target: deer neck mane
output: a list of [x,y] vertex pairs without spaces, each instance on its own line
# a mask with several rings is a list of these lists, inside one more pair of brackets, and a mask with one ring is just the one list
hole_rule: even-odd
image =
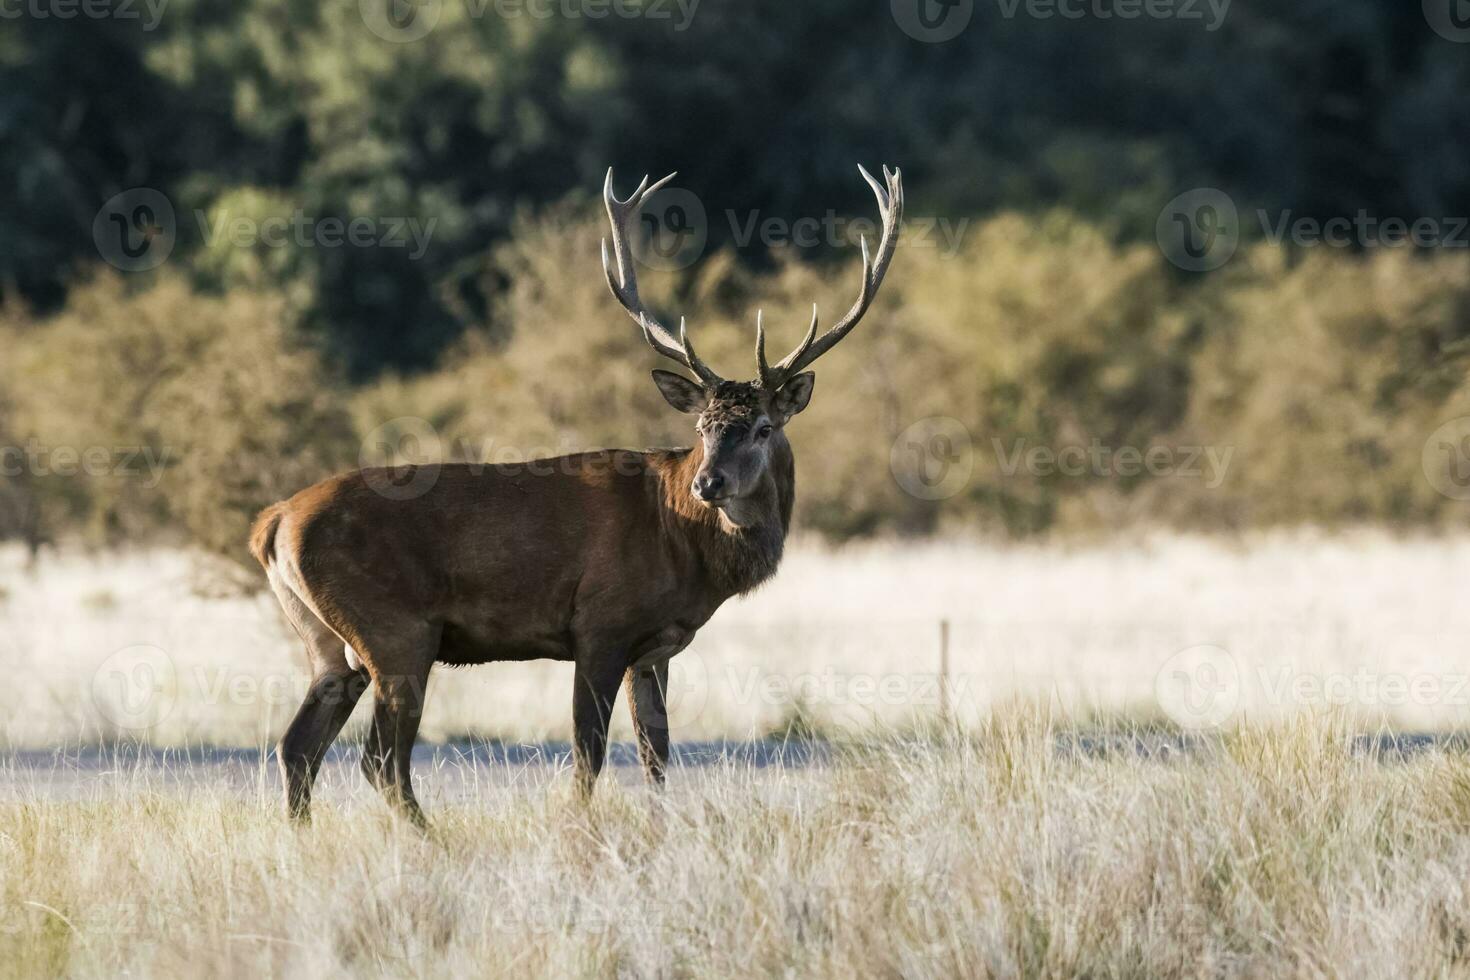
[[660,477],[666,531],[686,540],[711,582],[731,595],[747,593],[771,577],[778,567],[789,528],[794,498],[794,456],[784,435],[778,432],[773,438],[770,463],[757,488],[746,499],[746,510],[756,516],[742,526],[734,526],[725,516],[695,499],[690,484],[704,459],[703,445],[661,453],[657,468]]

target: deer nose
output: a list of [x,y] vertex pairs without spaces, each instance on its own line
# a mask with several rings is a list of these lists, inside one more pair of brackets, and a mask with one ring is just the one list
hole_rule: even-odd
[[707,502],[717,500],[725,494],[726,480],[722,475],[715,473],[699,473],[693,480],[692,489],[695,496],[702,501]]

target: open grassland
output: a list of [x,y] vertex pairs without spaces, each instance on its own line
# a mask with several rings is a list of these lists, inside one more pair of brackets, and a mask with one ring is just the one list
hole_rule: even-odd
[[[948,543],[871,545],[832,551],[809,545],[795,546],[775,580],[747,599],[728,603],[671,666],[671,716],[676,739],[752,738],[797,722],[824,731],[924,725],[940,713],[939,621],[951,621],[948,704],[961,726],[980,724],[995,704],[1020,699],[1074,718],[1125,718],[1197,728],[1326,713],[1351,716],[1366,731],[1386,722],[1400,729],[1440,730],[1470,723],[1470,606],[1459,591],[1470,578],[1470,537],[1398,539],[1376,534],[1321,537],[1296,533],[1234,540],[1165,536],[1067,546]],[[270,595],[201,597],[193,558],[169,551],[47,556],[29,573],[14,549],[0,554],[0,657],[9,677],[0,690],[0,744],[16,748],[134,741],[255,747],[274,743],[298,705],[307,683],[296,639],[282,623]],[[510,740],[564,739],[569,735],[571,672],[566,664],[532,663],[435,670],[422,734],[431,742],[469,735]],[[615,717],[615,737],[630,737],[622,710]]]
[[[233,975],[827,976],[1470,975],[1470,761],[1459,738],[1438,738],[1401,753],[1389,729],[1449,730],[1465,722],[1470,607],[1456,592],[1470,577],[1470,539],[1408,540],[1368,535],[1220,540],[1168,537],[1082,546],[883,545],[836,551],[798,546],[773,585],[723,610],[673,667],[675,739],[821,734],[816,750],[760,766],[734,752],[717,764],[675,766],[666,795],[650,793],[626,764],[606,773],[590,810],[577,805],[556,746],[512,751],[517,743],[566,737],[570,676],[564,664],[505,665],[436,673],[426,734],[431,742],[475,733],[502,741],[444,746],[417,770],[433,829],[423,836],[395,819],[356,774],[350,747],[329,762],[310,827],[284,821],[274,765],[255,750],[278,737],[304,685],[295,650],[267,597],[200,596],[192,558],[172,552],[48,556],[33,572],[3,553],[0,655],[12,681],[0,693],[8,750],[0,753],[0,976]],[[949,724],[938,722],[938,622],[950,619]],[[175,761],[125,746],[243,745],[244,755],[198,752]]]
[[829,763],[800,768],[675,770],[665,797],[619,779],[605,780],[590,811],[570,801],[567,780],[544,767],[433,808],[427,837],[392,819],[374,798],[337,793],[308,828],[287,825],[271,792],[162,788],[158,769],[113,771],[76,800],[25,792],[0,804],[0,974],[76,976],[690,976],[1409,976],[1470,974],[1470,761],[1436,748],[1405,758],[1365,753],[1339,726],[1303,720],[1204,739],[1187,752],[1079,751],[1038,711],[1015,709],[968,733],[884,738],[836,748]]

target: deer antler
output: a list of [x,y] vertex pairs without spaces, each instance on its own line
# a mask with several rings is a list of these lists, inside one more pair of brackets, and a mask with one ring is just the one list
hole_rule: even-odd
[[818,322],[817,311],[814,304],[812,319],[806,336],[794,351],[776,365],[768,365],[765,358],[763,327],[759,313],[757,327],[757,361],[760,385],[769,390],[775,390],[842,340],[863,317],[877,294],[896,249],[903,211],[904,199],[900,170],[883,167],[885,188],[860,165],[859,170],[876,195],[882,224],[882,231],[876,259],[870,259],[865,235],[861,240],[863,260],[863,281],[858,299],[846,315],[818,339],[816,333]]
[[677,362],[693,372],[708,389],[717,386],[724,381],[698,358],[689,339],[685,320],[681,317],[677,338],[642,305],[638,292],[634,262],[629,240],[630,224],[636,223],[644,200],[673,179],[674,172],[650,186],[646,175],[631,196],[623,201],[616,200],[613,190],[613,170],[609,168],[605,181],[603,195],[612,230],[613,249],[617,264],[616,275],[609,259],[607,239],[602,241],[602,262],[610,289],[621,305],[639,325],[646,341],[656,352]]

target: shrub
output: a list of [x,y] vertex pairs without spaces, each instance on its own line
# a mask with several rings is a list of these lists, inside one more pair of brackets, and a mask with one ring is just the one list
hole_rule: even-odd
[[1210,321],[1209,337],[1195,360],[1188,413],[1180,428],[1180,439],[1235,448],[1230,478],[1215,491],[1198,486],[1162,502],[1173,522],[1203,527],[1386,523],[1419,527],[1467,520],[1464,506],[1437,492],[1422,471],[1425,442],[1444,422],[1470,413],[1470,260],[1448,253],[1425,257],[1383,249],[1356,259],[1318,249],[1292,262],[1282,250],[1258,247],[1201,304],[1200,315]]
[[[813,405],[789,430],[799,458],[798,524],[835,539],[887,533],[1085,533],[1155,523],[1210,530],[1318,523],[1433,527],[1467,522],[1459,502],[1438,492],[1422,470],[1426,441],[1444,422],[1470,414],[1470,259],[1448,253],[1288,251],[1259,244],[1207,279],[1186,282],[1150,247],[1120,244],[1076,216],[1056,211],[1038,218],[1009,214],[964,229],[956,250],[903,245],[879,299],[857,332],[819,363]],[[486,322],[429,372],[346,388],[297,328],[301,301],[243,284],[273,276],[254,265],[220,295],[203,295],[171,275],[134,291],[110,274],[76,288],[62,313],[42,320],[13,309],[0,316],[7,358],[0,366],[0,446],[104,450],[113,467],[84,478],[59,473],[53,458],[0,482],[0,534],[41,541],[48,530],[100,541],[173,539],[242,558],[245,528],[258,507],[398,443],[410,417],[427,420],[438,439],[412,448],[424,458],[512,461],[604,446],[688,445],[692,421],[669,410],[647,376],[660,363],[607,291],[597,259],[604,218],[569,205],[517,220],[514,235],[488,258],[483,275],[504,284]],[[729,378],[753,377],[754,311],[763,306],[772,357],[797,342],[816,300],[828,325],[853,302],[859,275],[855,261],[827,266],[775,254],[772,270],[757,275],[719,251],[682,273],[639,272],[644,297],[672,323],[685,311],[703,356]],[[955,442],[942,448],[969,472],[941,495],[914,491],[917,475],[945,462],[911,434],[937,417],[950,420]],[[1168,471],[1125,470],[1117,456],[1064,472],[1056,457],[1091,450],[1171,453]],[[1187,452],[1216,454],[1182,473]]]
[[319,356],[297,336],[293,311],[277,295],[235,291],[212,297],[193,292],[181,279],[167,276],[136,292],[115,275],[101,275],[73,290],[66,308],[53,318],[38,322],[12,312],[5,327],[11,351],[5,371],[14,403],[11,433],[27,453],[26,467],[48,526],[75,529],[96,543],[125,539],[191,541],[217,553],[244,559],[247,526],[258,508],[345,464],[355,440],[337,389]]

